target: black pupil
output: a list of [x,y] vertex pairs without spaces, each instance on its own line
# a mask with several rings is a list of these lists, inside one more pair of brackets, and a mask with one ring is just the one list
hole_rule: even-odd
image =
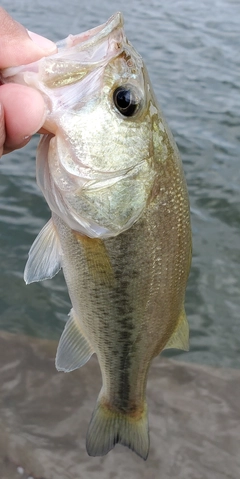
[[129,89],[126,89],[122,87],[120,87],[115,90],[114,95],[114,101],[115,105],[122,115],[123,115],[128,117],[133,115],[136,110],[138,105],[137,104],[134,93]]

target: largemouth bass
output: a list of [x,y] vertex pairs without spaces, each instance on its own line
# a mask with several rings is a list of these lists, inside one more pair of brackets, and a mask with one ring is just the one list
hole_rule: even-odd
[[10,68],[3,73],[5,80],[27,84],[39,90],[45,98],[48,114],[44,127],[50,132],[41,138],[37,154],[37,181],[52,211],[52,217],[39,234],[31,248],[24,275],[26,283],[52,278],[62,267],[72,304],[72,309],[59,343],[56,358],[57,370],[68,372],[83,366],[95,352],[102,372],[102,386],[87,434],[87,451],[91,456],[104,455],[118,443],[127,446],[144,459],[148,457],[149,443],[146,395],[147,374],[152,360],[164,349],[173,348],[188,349],[188,325],[184,308],[185,291],[191,260],[191,236],[188,195],[182,165],[177,148],[157,103],[142,59],[125,37],[122,15],[117,12],[107,23],[82,34],[69,37],[58,44],[58,52],[29,65]]

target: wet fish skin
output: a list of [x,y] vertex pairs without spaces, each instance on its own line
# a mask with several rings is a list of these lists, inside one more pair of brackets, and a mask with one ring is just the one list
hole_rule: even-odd
[[[87,450],[90,455],[104,455],[118,442],[127,446],[146,460],[149,448],[149,437],[145,394],[148,370],[153,358],[168,347],[188,348],[188,326],[184,309],[185,290],[191,261],[191,234],[188,195],[180,158],[174,141],[155,99],[147,73],[140,57],[123,35],[121,16],[116,15],[104,26],[68,40],[73,47],[79,43],[79,57],[90,51],[98,58],[96,62],[73,62],[65,41],[60,48],[61,55],[48,58],[37,75],[41,81],[34,86],[42,89],[52,103],[46,125],[57,135],[45,135],[40,142],[37,161],[37,174],[38,182],[52,210],[52,218],[36,239],[30,251],[25,271],[25,279],[27,283],[53,277],[62,266],[73,308],[59,343],[56,359],[57,369],[67,372],[82,366],[96,352],[101,369],[103,385],[89,427],[87,438]],[[108,96],[121,84],[130,84],[140,98],[139,112],[128,119],[119,114]],[[73,100],[71,91],[75,85],[81,98]],[[17,82],[22,77],[15,70]],[[96,74],[101,69],[101,82]],[[31,67],[25,66],[23,74]]]

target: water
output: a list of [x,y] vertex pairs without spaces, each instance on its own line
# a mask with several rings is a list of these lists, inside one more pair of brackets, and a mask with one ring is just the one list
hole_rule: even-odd
[[[63,2],[59,0],[35,0],[3,0],[1,4],[16,19],[27,27],[56,41],[72,33],[83,31],[104,22],[115,11],[120,10],[124,13],[127,36],[144,58],[157,96],[177,142],[182,156],[189,190],[192,213],[193,239],[193,262],[186,298],[186,307],[191,329],[191,349],[189,353],[170,353],[187,361],[240,368],[240,244],[240,176],[239,163],[240,141],[240,97],[239,93],[240,49],[239,25],[240,5],[238,1],[219,0],[196,2],[188,0],[164,2],[157,0],[128,1],[102,0],[100,9],[97,0]],[[14,152],[1,160],[0,173],[0,216],[1,226],[0,249],[1,272],[0,279],[0,327],[10,331],[48,338],[56,338],[60,336],[70,305],[65,285],[61,273],[52,280],[26,287],[22,277],[24,266],[29,248],[40,229],[49,217],[49,210],[35,183],[35,151],[38,140],[36,136],[24,150]]]

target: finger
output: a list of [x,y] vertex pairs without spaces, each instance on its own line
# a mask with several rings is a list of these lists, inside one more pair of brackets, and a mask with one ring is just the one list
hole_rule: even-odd
[[12,18],[1,6],[0,8],[0,42],[1,46],[0,53],[0,67],[1,69],[13,66],[30,63],[31,62],[36,61],[42,57],[50,54],[56,52],[56,45],[52,42],[36,34],[31,33],[32,39],[30,37],[26,29]]
[[39,130],[42,126],[46,117],[46,109],[44,101],[40,93],[32,88],[23,85],[11,84],[7,84],[0,87],[0,101],[2,104],[4,112],[6,137],[4,147],[4,152],[24,146],[29,140],[31,136]]

